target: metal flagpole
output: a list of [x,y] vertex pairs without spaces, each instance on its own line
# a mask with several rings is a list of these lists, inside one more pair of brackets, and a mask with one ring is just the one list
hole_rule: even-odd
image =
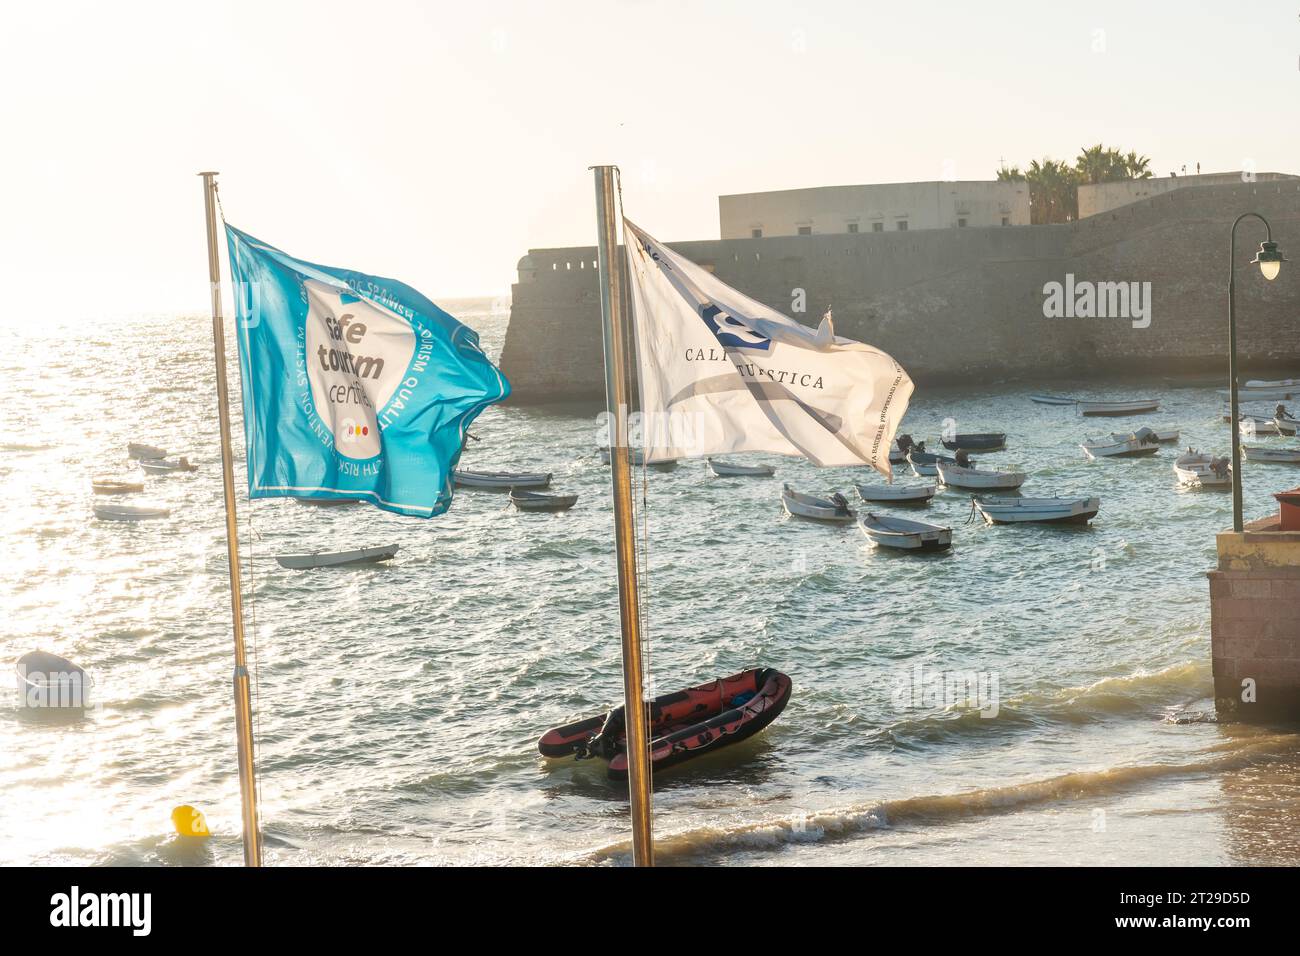
[[233,681],[240,789],[241,793],[244,860],[246,866],[258,867],[262,866],[262,841],[258,819],[253,749],[251,692],[245,650],[233,461],[225,353],[225,339],[221,303],[220,268],[217,241],[216,208],[216,172],[202,172],[204,190],[215,363],[222,458],[222,468],[235,658]]
[[613,166],[595,166],[594,170],[598,228],[598,249],[607,408],[611,416],[610,451],[621,622],[629,791],[631,809],[633,862],[638,866],[653,866],[652,818],[646,705],[643,698],[643,679],[631,470],[627,434],[628,396],[630,388],[622,305],[621,275],[617,258],[617,222]]

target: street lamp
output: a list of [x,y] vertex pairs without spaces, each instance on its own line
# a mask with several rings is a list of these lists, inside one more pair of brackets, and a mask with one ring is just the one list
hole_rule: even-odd
[[1231,458],[1233,505],[1233,531],[1239,533],[1243,531],[1239,409],[1235,309],[1235,246],[1237,226],[1246,218],[1256,218],[1266,226],[1266,237],[1252,262],[1258,264],[1262,275],[1268,281],[1276,280],[1285,259],[1271,236],[1271,226],[1263,216],[1253,212],[1242,214],[1233,222],[1230,238],[1229,299],[1228,317],[1229,340],[1230,414],[1232,434],[1232,449]]

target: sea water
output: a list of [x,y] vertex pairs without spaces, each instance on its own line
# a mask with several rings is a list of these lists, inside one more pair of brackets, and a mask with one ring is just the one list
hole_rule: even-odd
[[[1214,533],[1230,524],[1230,495],[1178,490],[1171,467],[1179,445],[1146,460],[1087,461],[1079,441],[1144,425],[1181,428],[1181,444],[1226,455],[1230,436],[1214,387],[1154,381],[1068,386],[1085,397],[1160,398],[1161,411],[1141,419],[1100,420],[1029,402],[1029,386],[917,391],[904,429],[935,448],[943,430],[1007,432],[1008,450],[976,457],[985,465],[1026,470],[1025,495],[1100,495],[1102,510],[1090,527],[985,527],[964,493],[942,490],[928,509],[892,511],[953,526],[952,553],[925,557],[874,550],[856,527],[832,528],[785,517],[778,494],[783,481],[808,493],[846,492],[871,473],[769,456],[775,479],[714,479],[701,460],[646,477],[643,537],[651,691],[661,693],[761,664],[789,673],[794,691],[784,714],[758,738],[656,775],[655,820],[660,862],[720,864],[1296,864],[1299,860],[1297,735],[1212,719],[1207,571],[1215,565]],[[240,473],[240,523],[255,699],[259,788],[269,864],[627,863],[627,789],[606,779],[603,762],[541,759],[535,741],[548,727],[601,712],[622,698],[608,467],[596,455],[597,404],[491,408],[475,424],[464,467],[554,472],[553,490],[581,495],[564,515],[519,514],[497,493],[458,492],[450,513],[430,521],[395,517],[367,507],[316,508],[282,500],[246,501]],[[8,700],[0,709],[0,863],[237,864],[241,859],[231,683],[232,647],[212,364],[206,318],[155,316],[25,330],[1,358],[8,412],[0,452],[6,520],[0,528],[0,650],[7,661],[37,647],[69,657],[93,674],[95,709],[77,723],[31,722]],[[121,500],[167,505],[170,519],[131,525],[93,519],[90,478],[140,474],[125,459],[128,440],[160,444],[200,465],[197,473],[144,478],[146,493]],[[279,569],[274,554],[393,543],[402,548],[386,566],[309,571]],[[1287,467],[1245,466],[1247,518],[1275,510],[1269,493],[1297,483]],[[486,300],[450,304],[498,355],[507,319]],[[172,837],[170,810],[181,803],[200,808],[215,836],[198,850]]]

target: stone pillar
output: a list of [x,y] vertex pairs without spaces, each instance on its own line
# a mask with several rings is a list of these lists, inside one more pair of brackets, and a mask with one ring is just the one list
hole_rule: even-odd
[[1225,532],[1217,535],[1218,569],[1210,572],[1212,664],[1216,709],[1221,716],[1248,721],[1300,721],[1300,532],[1280,530],[1277,516],[1248,524],[1242,533]]

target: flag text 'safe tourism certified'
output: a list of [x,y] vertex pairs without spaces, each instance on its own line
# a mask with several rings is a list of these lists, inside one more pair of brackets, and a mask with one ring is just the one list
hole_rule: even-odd
[[477,335],[403,282],[303,262],[226,225],[238,320],[250,497],[359,498],[396,513],[429,517],[446,511],[452,496],[451,476],[471,422],[485,407],[508,396],[510,385],[480,349]]

